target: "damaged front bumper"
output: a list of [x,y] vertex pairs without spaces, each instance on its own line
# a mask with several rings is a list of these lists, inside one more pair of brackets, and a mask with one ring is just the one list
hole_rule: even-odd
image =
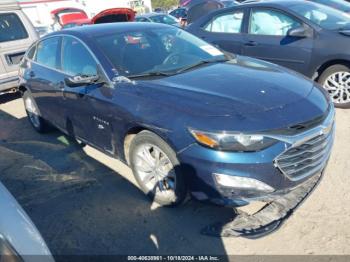
[[244,212],[238,214],[231,222],[225,223],[218,223],[207,227],[202,230],[202,233],[206,235],[221,237],[236,237],[257,238],[262,237],[278,229],[282,224],[293,212],[310,194],[318,184],[322,176],[322,172],[309,179],[298,187],[283,196],[281,196],[268,203],[256,213],[250,215]]

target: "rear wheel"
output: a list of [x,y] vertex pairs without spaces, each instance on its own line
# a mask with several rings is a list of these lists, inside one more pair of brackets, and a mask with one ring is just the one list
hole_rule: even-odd
[[187,191],[183,175],[181,171],[180,165],[175,153],[166,142],[156,135],[147,131],[143,131],[137,135],[132,141],[130,147],[130,163],[135,177],[142,190],[152,199],[159,204],[165,206],[174,206],[183,202],[187,194]]
[[34,99],[29,91],[25,91],[23,94],[23,99],[25,108],[29,121],[34,128],[37,132],[42,133],[47,132],[49,129],[49,124],[42,118],[38,107]]
[[347,66],[339,64],[328,67],[323,73],[322,73],[318,81],[324,88],[329,94],[331,99],[334,103],[336,107],[341,108],[350,108],[350,68]]

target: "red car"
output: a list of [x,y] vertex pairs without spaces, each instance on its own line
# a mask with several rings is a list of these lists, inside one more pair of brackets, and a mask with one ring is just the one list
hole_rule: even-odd
[[105,10],[99,13],[91,19],[88,16],[84,10],[76,8],[60,8],[52,11],[51,14],[57,27],[61,29],[66,28],[91,24],[109,23],[118,22],[125,22],[134,21],[135,19],[136,12],[131,9],[127,8],[113,8]]

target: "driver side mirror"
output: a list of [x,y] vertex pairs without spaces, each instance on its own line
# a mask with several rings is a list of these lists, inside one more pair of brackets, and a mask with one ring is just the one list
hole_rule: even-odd
[[305,38],[310,36],[310,30],[308,30],[308,28],[304,26],[299,26],[301,27],[293,28],[289,29],[287,33],[288,36],[301,38]]
[[101,78],[97,75],[93,75],[89,76],[85,75],[77,75],[75,76],[65,78],[65,84],[69,87],[73,88],[75,87],[79,87],[95,83]]

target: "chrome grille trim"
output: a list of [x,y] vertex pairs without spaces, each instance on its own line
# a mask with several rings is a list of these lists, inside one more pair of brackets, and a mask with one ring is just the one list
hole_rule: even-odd
[[280,171],[283,174],[292,181],[297,181],[320,172],[325,166],[330,156],[333,143],[335,130],[334,117],[334,109],[332,106],[332,109],[324,122],[319,126],[294,137],[295,138],[289,137],[280,140],[287,142],[287,149],[281,154],[274,159],[274,164]]

